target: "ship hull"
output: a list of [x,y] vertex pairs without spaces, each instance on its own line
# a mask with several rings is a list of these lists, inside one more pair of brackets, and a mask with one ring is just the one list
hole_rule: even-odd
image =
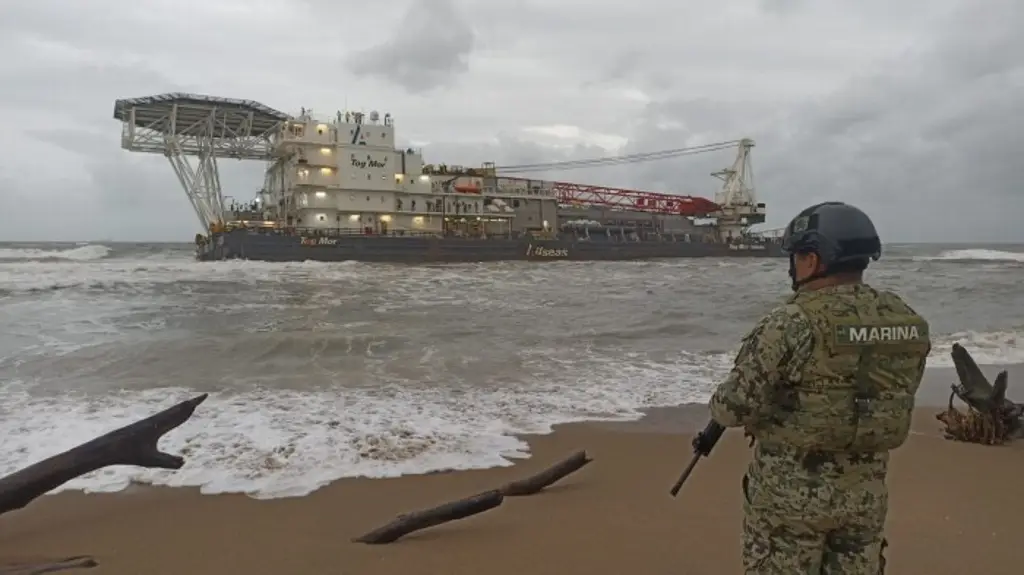
[[434,237],[382,236],[303,237],[291,235],[274,235],[237,230],[213,236],[211,243],[197,250],[198,259],[207,261],[233,259],[288,262],[312,260],[328,262],[351,261],[407,263],[512,261],[615,261],[666,258],[730,257],[781,257],[785,255],[776,243],[749,245],[676,241],[625,241],[517,238],[438,238]]

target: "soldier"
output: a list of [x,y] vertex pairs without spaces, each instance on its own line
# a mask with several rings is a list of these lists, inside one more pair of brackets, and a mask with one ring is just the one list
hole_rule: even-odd
[[730,375],[716,390],[709,405],[713,419],[727,427],[743,427],[756,442],[752,462],[743,478],[744,512],[742,539],[744,573],[763,575],[837,574],[876,575],[885,571],[883,528],[888,509],[887,472],[890,451],[903,444],[909,434],[915,394],[921,382],[930,345],[927,322],[894,293],[874,289],[861,281],[866,266],[881,255],[881,244],[873,223],[863,211],[841,202],[827,202],[805,209],[787,226],[782,246],[790,255],[789,273],[795,294],[761,320],[744,339]]

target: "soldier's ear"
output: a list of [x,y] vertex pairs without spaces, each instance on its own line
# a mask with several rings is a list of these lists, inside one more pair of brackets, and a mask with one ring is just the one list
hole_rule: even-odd
[[797,257],[801,266],[806,266],[805,269],[809,269],[809,273],[817,273],[823,271],[822,269],[821,260],[817,253],[811,252],[797,253]]

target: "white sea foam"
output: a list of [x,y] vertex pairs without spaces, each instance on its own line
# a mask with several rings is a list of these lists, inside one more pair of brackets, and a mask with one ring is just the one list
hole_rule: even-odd
[[[198,410],[193,419],[167,436],[162,448],[187,455],[187,465],[178,472],[149,471],[128,467],[108,468],[68,483],[63,489],[114,491],[125,488],[131,481],[174,486],[200,486],[204,493],[245,492],[260,498],[301,496],[339,477],[385,477],[447,469],[465,469],[509,465],[508,457],[524,457],[527,446],[511,434],[548,432],[552,424],[590,419],[628,420],[639,417],[638,407],[706,401],[711,385],[727,370],[729,356],[706,356],[706,365],[696,365],[696,356],[683,356],[677,365],[632,363],[618,368],[610,359],[586,358],[593,367],[590,372],[568,373],[564,379],[524,388],[475,389],[414,388],[383,384],[378,390],[340,388],[324,391],[304,391],[259,389],[244,393],[214,394]],[[0,474],[7,473],[84,440],[157,411],[196,392],[184,389],[154,389],[97,397],[69,393],[54,397],[41,397],[16,383],[7,383],[0,393]]]
[[962,249],[945,251],[937,255],[929,256],[917,256],[913,259],[920,261],[938,261],[947,260],[968,261],[972,260],[979,261],[994,261],[1017,262],[1024,262],[1024,253],[987,249]]
[[[338,388],[316,391],[265,389],[213,394],[186,425],[168,435],[162,448],[187,455],[187,466],[178,472],[156,472],[127,467],[110,468],[73,481],[65,489],[120,490],[132,481],[179,486],[200,486],[205,493],[244,492],[263,498],[303,495],[335,479],[356,476],[382,477],[444,469],[462,469],[508,465],[508,458],[525,456],[526,445],[513,434],[547,432],[554,423],[593,419],[635,419],[643,407],[707,401],[713,386],[727,373],[733,354],[681,354],[674,360],[653,361],[642,356],[581,353],[569,355],[537,357],[537,381],[494,388],[404,386],[382,380],[377,388]],[[388,272],[363,264],[226,262],[198,263],[187,257],[108,258],[105,246],[85,245],[53,255],[11,256],[0,267],[0,293],[70,288],[113,289],[117,297],[91,298],[80,290],[8,303],[5,312],[25,319],[15,327],[29,336],[56,321],[81,331],[81,336],[40,343],[63,353],[121,335],[128,326],[113,321],[139,297],[177,283],[186,292],[190,282],[221,283],[257,290],[269,284],[315,282],[350,288],[368,281],[367,273],[388,274],[388,297],[368,297],[365,304],[382,313],[400,311],[403,306],[463,305],[514,312],[559,301],[546,268],[516,268],[515,274],[470,271],[468,266]],[[6,473],[166,407],[199,391],[184,389],[153,389],[120,392],[106,396],[78,394],[44,395],[16,381],[0,385],[0,473]],[[1021,330],[937,334],[929,366],[949,366],[949,346],[960,341],[981,364],[1024,363]],[[605,273],[599,297],[610,302],[636,302],[636,273],[627,263]],[[679,290],[678,263],[644,270],[645,289]],[[948,251],[941,259],[1017,260],[1022,254],[965,257],[981,250]],[[727,289],[710,294],[707,304],[735,305]],[[701,276],[687,277],[685,289],[701,293],[707,289]],[[318,310],[326,304],[317,292],[300,303]],[[530,297],[508,297],[509,284],[519,282]],[[492,298],[494,281],[501,281],[507,297]],[[264,307],[301,305],[268,301]],[[340,287],[328,297],[343,297]],[[6,335],[18,337],[13,326]]]
[[979,332],[971,331],[965,331],[952,334],[935,336],[933,340],[933,348],[928,361],[928,367],[950,367],[954,365],[950,355],[953,343],[959,343],[965,347],[978,364],[1001,365],[1024,364],[1024,332],[1018,331]]
[[[476,389],[411,388],[384,384],[378,389],[347,389],[308,391],[259,389],[244,393],[213,394],[189,422],[166,437],[164,449],[185,454],[189,463],[175,473],[125,467],[109,468],[71,482],[62,489],[117,491],[133,482],[175,486],[199,486],[204,493],[245,492],[257,498],[300,496],[341,477],[386,477],[448,469],[480,468],[509,465],[509,458],[525,457],[527,446],[513,434],[549,432],[553,424],[584,420],[628,420],[640,417],[639,408],[707,401],[715,383],[727,374],[732,354],[682,355],[676,364],[614,361],[610,358],[587,357],[566,366],[566,377],[527,387]],[[155,389],[95,397],[70,393],[54,397],[39,397],[16,383],[7,383],[0,393],[0,473],[7,473],[91,437],[150,414],[198,392],[184,389]],[[1024,360],[1016,335],[967,333],[939,340],[929,366],[951,365],[947,354],[952,341],[964,342],[979,363],[1006,364]]]
[[53,250],[26,248],[0,248],[0,260],[60,260],[83,261],[97,260],[106,257],[112,251],[109,247],[97,244],[85,244],[74,248],[59,250]]

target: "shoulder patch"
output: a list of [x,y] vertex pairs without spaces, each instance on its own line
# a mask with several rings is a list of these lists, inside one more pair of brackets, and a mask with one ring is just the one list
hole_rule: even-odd
[[843,324],[835,326],[835,344],[844,346],[857,345],[872,345],[890,343],[894,344],[913,343],[925,343],[930,342],[927,323],[921,322],[920,323],[878,324]]

